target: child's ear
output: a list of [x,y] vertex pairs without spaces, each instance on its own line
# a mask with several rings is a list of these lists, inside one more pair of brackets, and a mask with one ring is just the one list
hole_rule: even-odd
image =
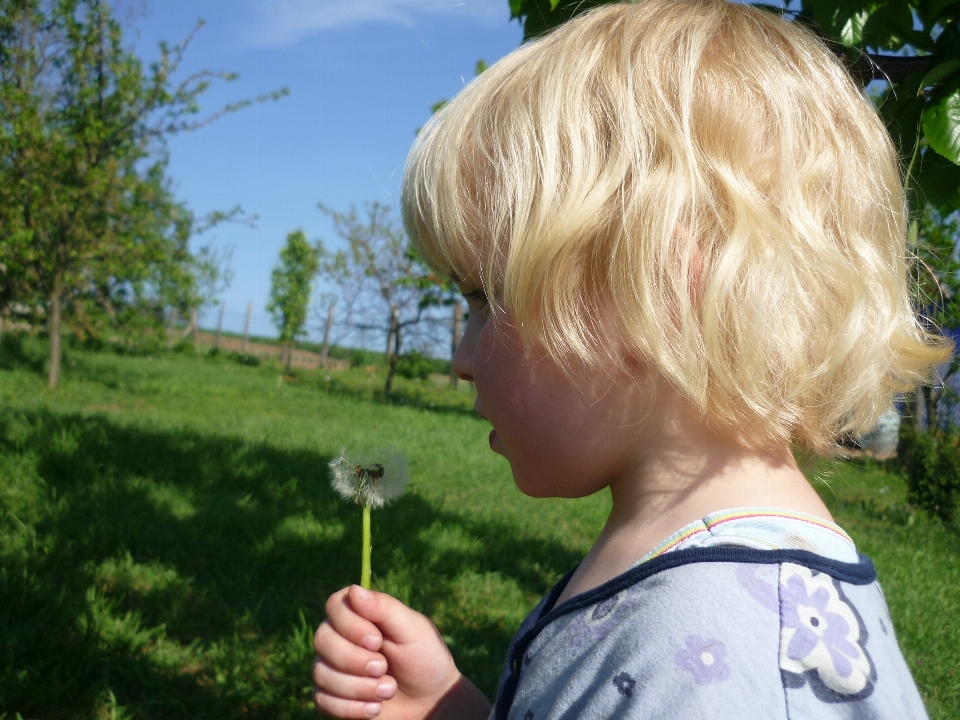
[[686,258],[687,285],[691,306],[696,314],[702,298],[703,286],[704,260],[703,254],[699,245],[692,236],[687,225],[681,222],[677,224],[675,231],[675,249],[681,269],[684,264],[682,259]]
[[688,285],[691,305],[695,311],[699,308],[702,297],[703,285],[704,260],[702,251],[696,242],[691,242],[688,275]]

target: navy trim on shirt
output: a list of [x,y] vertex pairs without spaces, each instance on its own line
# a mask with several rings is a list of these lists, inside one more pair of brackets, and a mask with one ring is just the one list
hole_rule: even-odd
[[687,564],[709,562],[767,564],[791,563],[824,573],[840,581],[855,585],[866,585],[876,581],[876,572],[870,557],[860,554],[858,563],[845,563],[803,550],[764,550],[726,546],[711,546],[690,548],[665,553],[633,567],[624,573],[592,589],[573,597],[556,606],[556,602],[573,575],[576,567],[566,574],[551,590],[523,622],[509,647],[505,664],[499,683],[494,716],[496,720],[507,720],[518,683],[520,665],[528,647],[544,628],[559,617],[603,601],[655,574]]

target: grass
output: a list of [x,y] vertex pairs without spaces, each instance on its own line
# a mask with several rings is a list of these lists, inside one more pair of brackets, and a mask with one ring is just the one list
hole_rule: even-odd
[[[487,450],[487,425],[469,412],[474,400],[468,386],[454,392],[438,382],[401,381],[389,403],[379,393],[383,377],[363,370],[303,372],[285,379],[276,367],[244,367],[227,360],[164,354],[150,358],[68,351],[61,389],[49,392],[41,376],[44,347],[32,338],[0,355],[0,697],[0,716],[32,718],[315,718],[309,695],[312,634],[329,593],[359,579],[360,511],[336,500],[328,485],[326,464],[340,449],[389,440],[411,458],[412,490],[389,510],[373,512],[374,584],[429,614],[445,636],[461,668],[492,697],[505,648],[519,621],[547,589],[583,555],[605,518],[610,503],[604,494],[578,501],[532,500],[516,491],[505,462]],[[903,481],[878,466],[810,464],[808,468],[840,522],[876,562],[902,646],[935,720],[960,716],[960,688],[954,652],[960,638],[960,545],[957,534],[905,507]]]

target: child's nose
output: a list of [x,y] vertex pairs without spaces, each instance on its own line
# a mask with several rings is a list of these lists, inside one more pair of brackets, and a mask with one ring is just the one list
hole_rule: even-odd
[[463,380],[473,382],[473,354],[475,340],[472,336],[469,322],[467,328],[460,340],[452,358],[452,368],[457,377]]

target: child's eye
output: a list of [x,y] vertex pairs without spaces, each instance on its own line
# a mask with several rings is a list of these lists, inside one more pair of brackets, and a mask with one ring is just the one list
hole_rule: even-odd
[[463,295],[468,304],[468,309],[485,313],[489,305],[486,293],[482,290],[476,290],[471,292],[463,293]]

